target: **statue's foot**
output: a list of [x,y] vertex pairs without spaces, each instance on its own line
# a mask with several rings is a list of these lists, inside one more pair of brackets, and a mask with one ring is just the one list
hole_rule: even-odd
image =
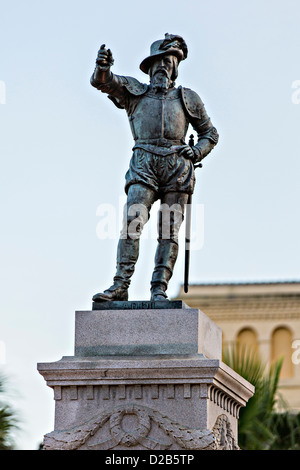
[[167,300],[167,296],[165,292],[161,289],[159,288],[157,289],[152,289],[151,292],[151,301],[165,301]]
[[95,302],[110,301],[127,301],[128,299],[128,290],[125,288],[121,286],[113,285],[102,293],[99,293],[94,295],[92,300]]
[[156,294],[151,296],[151,301],[155,301],[153,302],[160,301],[166,301],[167,299],[168,298],[164,296],[159,294]]

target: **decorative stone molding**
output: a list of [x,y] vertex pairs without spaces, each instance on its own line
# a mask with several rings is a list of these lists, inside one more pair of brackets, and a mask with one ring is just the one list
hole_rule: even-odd
[[213,431],[216,441],[216,450],[239,450],[239,446],[234,438],[234,435],[229,421],[227,415],[221,414],[217,419],[212,431]]
[[211,386],[209,390],[209,397],[210,401],[214,403],[225,411],[229,412],[233,417],[238,418],[239,418],[239,411],[241,407],[236,400],[235,400],[227,394],[222,390],[214,386]]
[[[190,429],[174,421],[165,415],[156,410],[147,407],[134,404],[129,405],[127,404],[102,413],[83,424],[66,430],[57,430],[45,435],[43,446],[45,450],[74,450],[78,449],[101,450],[107,450],[115,448],[118,446],[129,447],[141,446],[146,449],[151,449],[162,450],[170,448],[174,442],[183,449],[198,450],[211,450],[228,445],[228,439],[232,437],[230,425],[223,417],[216,425],[216,438],[213,431],[207,430]],[[171,443],[165,443],[149,437],[152,426],[154,422],[158,425],[161,430],[171,439]],[[122,426],[123,418],[128,415],[134,415],[137,421],[137,425],[128,430]],[[101,435],[101,431],[107,423],[109,431],[109,436],[105,438]],[[97,442],[89,443],[89,439],[97,434]],[[229,436],[227,440],[223,436]]]
[[[287,312],[286,305],[282,305],[282,311],[276,311],[269,305],[265,305],[261,304],[259,305],[253,305],[241,306],[240,310],[234,310],[234,308],[223,310],[219,312],[216,312],[216,309],[210,313],[210,317],[213,321],[217,322],[226,321],[248,321],[279,320],[299,320],[299,305],[295,306],[294,310],[291,309]],[[277,303],[276,305],[276,310],[280,307]]]
[[[193,384],[188,383],[180,384],[174,384],[148,384],[128,385],[124,384],[118,385],[80,385],[54,386],[54,400],[59,401],[63,399],[66,395],[69,400],[77,400],[79,396],[79,388],[83,388],[82,399],[89,400],[93,400],[98,397],[102,400],[124,400],[132,398],[137,400],[142,399],[145,395],[150,399],[157,399],[164,397],[167,399],[173,399],[179,395],[186,399],[191,399],[192,395],[199,398],[207,398],[207,384]],[[217,398],[218,392],[227,397],[225,401],[230,398],[223,392],[213,385],[210,389],[209,398],[222,407],[221,403],[222,401]]]
[[263,283],[246,283],[210,284],[189,285],[189,294],[184,294],[183,287],[180,290],[179,297],[184,299],[192,308],[199,308],[199,305],[213,321],[217,322],[230,321],[254,321],[299,320],[300,292],[300,282],[269,282]]

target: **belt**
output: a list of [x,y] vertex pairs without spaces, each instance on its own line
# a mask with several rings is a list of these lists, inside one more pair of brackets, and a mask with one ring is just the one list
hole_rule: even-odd
[[146,144],[155,145],[161,147],[171,147],[175,145],[185,145],[185,143],[183,139],[181,140],[169,140],[164,138],[161,138],[157,139],[151,139],[143,140],[137,139],[135,142],[136,145],[148,145]]

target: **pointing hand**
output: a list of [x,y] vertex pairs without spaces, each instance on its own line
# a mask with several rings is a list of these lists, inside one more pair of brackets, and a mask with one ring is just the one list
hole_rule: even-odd
[[96,61],[96,65],[103,69],[106,68],[108,68],[107,69],[113,65],[114,61],[111,50],[110,49],[106,49],[105,44],[102,44],[98,52],[97,58]]

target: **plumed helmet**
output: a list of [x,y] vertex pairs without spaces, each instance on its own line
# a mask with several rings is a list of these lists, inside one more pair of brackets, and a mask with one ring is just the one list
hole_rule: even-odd
[[165,39],[158,40],[153,43],[150,48],[150,55],[143,60],[140,65],[140,68],[144,73],[148,74],[149,69],[154,60],[164,55],[175,55],[178,59],[178,63],[182,60],[186,59],[188,53],[188,49],[186,44],[182,37],[177,35],[174,35],[166,33],[165,35]]

